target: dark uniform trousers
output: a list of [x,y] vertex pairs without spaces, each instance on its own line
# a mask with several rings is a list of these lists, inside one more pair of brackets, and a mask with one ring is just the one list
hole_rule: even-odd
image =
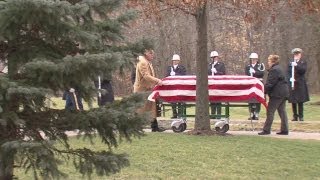
[[[181,76],[182,75],[186,75],[186,68],[182,65],[179,64],[175,69],[174,66],[168,66],[167,71],[166,77],[171,76],[171,71],[172,71],[177,75]],[[182,105],[183,107],[184,103],[171,103],[172,109],[172,116],[173,114],[172,118],[174,118],[181,117],[183,113],[182,110]]]
[[286,98],[270,98],[268,105],[267,112],[267,116],[263,129],[263,131],[270,133],[271,132],[271,128],[274,118],[274,114],[277,109],[281,120],[281,132],[288,132],[288,119],[286,111]]
[[[299,118],[302,122],[303,120],[303,116],[304,118],[303,111],[303,102],[299,102],[301,103],[292,103],[293,116],[294,120],[297,120]],[[298,106],[298,110],[297,108]]]
[[[224,63],[219,61],[220,62],[214,63],[213,62],[209,64],[208,69],[208,75],[212,75],[213,72],[212,71],[213,66],[217,71],[217,72],[213,74],[216,75],[225,75],[226,73],[225,67]],[[211,113],[211,115],[215,115],[217,116],[216,119],[221,119],[221,109],[222,103],[210,103]]]

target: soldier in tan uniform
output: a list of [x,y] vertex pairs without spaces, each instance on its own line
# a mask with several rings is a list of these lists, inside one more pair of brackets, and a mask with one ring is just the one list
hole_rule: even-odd
[[[139,56],[139,61],[136,67],[136,76],[134,86],[134,93],[144,92],[149,91],[151,91],[155,85],[162,85],[162,80],[155,77],[155,73],[151,62],[154,58],[154,51],[150,49],[145,51],[143,56]],[[157,132],[155,131],[161,132],[165,130],[163,128],[159,128],[156,117],[157,117],[156,108],[156,104],[157,103],[146,100],[145,104],[143,108],[139,110],[140,113],[144,112],[151,111],[152,115],[153,118],[151,122],[151,126],[152,132]]]

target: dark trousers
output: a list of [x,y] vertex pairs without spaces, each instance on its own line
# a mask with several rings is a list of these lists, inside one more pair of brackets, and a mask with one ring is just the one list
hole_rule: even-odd
[[[210,103],[211,111],[211,115],[221,115],[221,107],[222,103]],[[219,119],[222,117],[217,117]]]
[[183,109],[185,108],[182,107],[184,103],[171,103],[172,109],[172,113],[174,118],[177,118],[179,116],[180,118],[183,113]]
[[249,112],[253,114],[259,114],[260,113],[261,105],[260,103],[249,103]]
[[277,110],[281,120],[281,132],[288,132],[288,119],[286,109],[286,98],[270,98],[269,103],[268,101],[267,116],[263,129],[263,131],[268,132],[272,131],[271,130],[271,128],[274,118],[275,111]]
[[[303,103],[292,103],[293,117],[296,121],[299,116],[299,119],[303,119]],[[298,110],[297,108],[298,106]]]

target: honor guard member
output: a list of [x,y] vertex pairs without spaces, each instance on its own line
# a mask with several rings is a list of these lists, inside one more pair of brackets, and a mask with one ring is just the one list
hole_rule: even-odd
[[[225,75],[226,73],[225,67],[224,63],[219,61],[219,55],[217,51],[212,51],[210,54],[211,63],[209,64],[208,69],[208,75],[214,76],[215,75]],[[220,119],[221,113],[221,103],[210,103],[211,111],[211,115],[218,115],[217,118],[218,119]]]
[[292,121],[298,121],[298,117],[300,122],[304,120],[303,109],[303,103],[308,101],[310,100],[309,96],[308,89],[305,77],[305,74],[307,70],[307,62],[302,56],[302,49],[298,48],[294,48],[292,51],[293,57],[288,66],[288,75],[290,82],[290,86],[291,86],[290,90],[289,103],[292,103],[293,118]]
[[[174,54],[172,58],[172,65],[167,67],[167,72],[166,76],[177,76],[186,75],[186,68],[182,65],[180,65],[180,56],[178,54]],[[172,107],[172,112],[173,116],[170,118],[177,118],[179,114],[180,117],[181,115],[181,108],[178,107],[183,105],[181,104],[183,103],[171,103]],[[178,112],[177,114],[177,110],[178,108]]]
[[98,106],[101,106],[99,107],[106,105],[107,103],[111,103],[114,102],[114,93],[112,85],[111,80],[107,79],[102,76],[98,76],[98,81],[94,81],[95,86],[98,90],[98,96],[97,98]]
[[[250,61],[249,66],[248,64],[245,68],[245,73],[246,75],[258,78],[261,81],[263,81],[264,72],[265,70],[265,66],[264,64],[259,62],[257,53],[251,53],[249,57]],[[261,104],[259,103],[249,103],[249,108],[250,118],[249,116],[248,120],[259,120],[259,115],[261,107]]]
[[65,106],[65,110],[72,111],[81,111],[83,110],[82,97],[80,95],[79,90],[78,92],[77,88],[70,88],[69,90],[65,90],[63,95],[62,99],[66,101]]

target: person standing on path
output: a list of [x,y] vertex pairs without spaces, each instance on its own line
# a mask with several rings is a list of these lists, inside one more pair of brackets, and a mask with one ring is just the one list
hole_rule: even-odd
[[[210,76],[221,75],[225,75],[226,73],[225,66],[223,62],[220,62],[220,60],[219,55],[217,51],[212,51],[210,54],[211,62],[208,67],[208,75]],[[210,103],[211,113],[211,115],[217,115],[217,119],[221,119],[221,102],[217,102],[219,103]]]
[[305,77],[305,74],[307,70],[307,62],[306,60],[302,58],[302,49],[298,48],[294,48],[292,51],[293,56],[293,60],[289,63],[288,70],[288,75],[290,80],[291,86],[290,90],[289,103],[292,103],[293,118],[292,121],[298,121],[298,117],[300,121],[304,121],[303,107],[303,103],[308,101],[310,100],[309,95],[308,89]]
[[[151,91],[154,86],[157,85],[162,85],[162,80],[155,77],[155,74],[154,69],[152,65],[152,61],[154,58],[154,51],[150,49],[146,49],[143,56],[139,56],[139,62],[137,63],[136,70],[136,76],[134,84],[134,93],[144,92]],[[157,112],[156,103],[154,102],[148,101],[147,98],[144,107],[137,111],[141,113],[146,112],[151,112],[152,114],[151,126],[152,132],[161,132],[165,130],[163,128],[159,128],[157,120]]]
[[[186,68],[182,65],[180,63],[180,56],[178,54],[174,54],[172,58],[172,65],[170,66],[168,66],[167,71],[166,77],[171,76],[179,76],[186,75]],[[176,102],[178,103],[171,103],[172,108],[172,112],[173,116],[170,118],[176,118],[181,117],[182,112],[181,107],[183,104],[184,103],[180,103]]]
[[[251,53],[249,57],[250,61],[250,62],[245,68],[245,73],[246,75],[258,78],[262,83],[263,79],[265,68],[264,64],[259,62],[257,53]],[[249,103],[249,108],[250,118],[249,116],[248,120],[259,120],[259,115],[261,107],[261,103]]]
[[288,119],[286,109],[286,101],[289,95],[289,88],[287,80],[285,73],[281,68],[279,64],[280,59],[278,55],[270,55],[268,58],[269,73],[265,85],[264,84],[265,94],[269,95],[269,100],[267,110],[267,116],[266,120],[264,124],[263,131],[258,133],[258,135],[267,135],[271,133],[271,128],[274,118],[275,111],[277,110],[281,120],[281,130],[276,134],[281,135],[289,135],[288,123]]

